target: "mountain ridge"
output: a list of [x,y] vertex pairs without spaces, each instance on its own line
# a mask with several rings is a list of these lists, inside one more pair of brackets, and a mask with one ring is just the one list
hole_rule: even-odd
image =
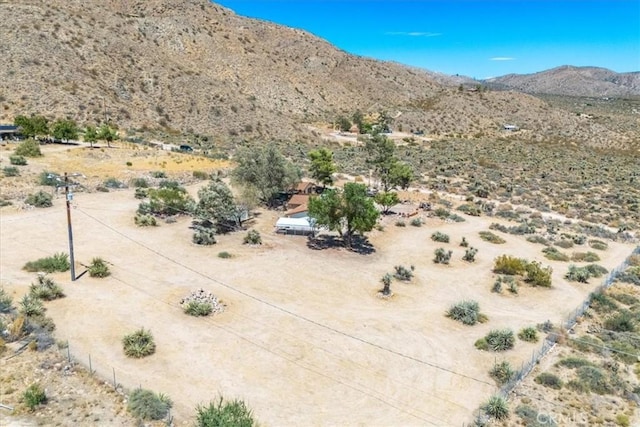
[[233,11],[206,0],[150,1],[11,0],[0,3],[0,19],[13,25],[1,28],[0,47],[8,58],[0,66],[0,121],[10,122],[18,114],[44,114],[51,118],[70,117],[84,125],[110,121],[129,133],[154,129],[174,134],[207,134],[220,141],[274,139],[314,141],[317,137],[308,124],[329,124],[341,115],[350,117],[354,112],[402,112],[392,126],[408,131],[421,130],[431,138],[478,138],[503,136],[502,125],[513,122],[524,130],[518,137],[534,141],[562,140],[606,146],[624,146],[634,135],[575,117],[571,112],[558,110],[538,98],[514,91],[476,91],[474,87],[457,88],[458,80],[400,64],[352,55],[305,31],[236,15]]

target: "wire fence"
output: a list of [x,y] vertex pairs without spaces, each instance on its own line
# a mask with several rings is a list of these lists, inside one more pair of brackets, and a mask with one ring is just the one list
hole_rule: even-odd
[[[557,334],[551,333],[545,339],[540,347],[533,352],[530,359],[522,363],[521,367],[510,380],[499,389],[497,394],[506,400],[508,395],[526,378],[545,355],[555,346],[558,336]],[[637,246],[631,254],[619,265],[609,272],[598,287],[594,289],[592,293],[601,293],[613,285],[618,275],[626,270],[630,265],[631,258],[635,255],[640,255],[640,246]],[[585,311],[589,308],[591,300],[591,293],[577,308],[570,313],[560,325],[563,330],[568,331],[574,327],[578,318],[584,315]],[[481,425],[488,420],[481,409],[477,409],[474,413],[474,421],[469,426]]]
[[[87,354],[86,356],[81,358],[76,354],[72,354],[71,345],[68,339],[64,345],[58,345],[59,352],[67,359],[70,366],[78,365],[87,370],[90,376],[97,378],[107,386],[112,388],[114,392],[124,397],[128,395],[128,393],[137,388],[142,388],[141,384],[126,387],[119,382],[120,378],[114,366],[107,363],[101,363],[92,358],[91,354]],[[169,408],[167,415],[162,421],[168,426],[174,426],[174,419]]]

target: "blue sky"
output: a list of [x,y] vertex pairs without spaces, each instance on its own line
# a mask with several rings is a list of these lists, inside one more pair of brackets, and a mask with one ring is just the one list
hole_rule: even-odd
[[460,74],[480,79],[512,73],[532,73],[562,65],[597,66],[608,68],[618,72],[640,71],[640,0],[351,0],[216,0],[215,2],[231,9],[240,15],[261,19],[305,30],[327,40],[339,48],[354,54],[402,63],[448,74]]

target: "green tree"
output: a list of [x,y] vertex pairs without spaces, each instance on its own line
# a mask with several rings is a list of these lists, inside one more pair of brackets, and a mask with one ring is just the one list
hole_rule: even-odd
[[110,143],[115,140],[119,138],[118,132],[107,124],[103,124],[100,128],[98,132],[97,139],[106,141],[109,148],[111,148]]
[[254,147],[241,150],[238,154],[236,160],[238,164],[231,175],[234,181],[246,187],[247,194],[255,194],[259,201],[270,207],[274,206],[279,193],[288,190],[300,180],[301,176],[300,172],[290,161],[285,158],[273,143],[259,148]]
[[218,233],[226,232],[238,229],[241,225],[241,219],[244,209],[238,205],[229,187],[221,179],[217,178],[211,180],[207,186],[201,188],[198,192],[198,201],[194,213],[197,218],[203,221],[209,221],[214,225]]
[[386,214],[388,213],[390,208],[395,205],[399,203],[399,198],[396,192],[378,192],[374,197],[375,202],[383,207],[383,213]]
[[83,138],[85,142],[89,142],[91,147],[92,148],[93,148],[93,144],[97,141],[98,137],[98,133],[96,127],[94,126],[87,126],[84,133]]
[[342,191],[336,190],[328,190],[318,197],[312,197],[309,202],[309,216],[315,219],[317,224],[326,226],[333,231],[337,231],[348,247],[352,246],[352,238],[355,233],[363,234],[373,229],[379,216],[379,212],[375,207],[372,199],[367,196],[367,189],[364,184],[352,183],[347,183]]
[[192,199],[183,187],[171,188],[163,187],[165,188],[149,189],[149,203],[140,203],[138,210],[139,215],[151,214],[165,216],[177,215],[189,213],[189,209],[192,203]]
[[54,138],[59,139],[65,141],[74,140],[78,138],[78,133],[79,131],[76,122],[72,120],[61,119],[54,122],[52,132]]
[[351,121],[345,117],[343,116],[339,116],[336,122],[340,130],[341,131],[346,132],[350,130],[352,125]]
[[333,159],[333,152],[325,148],[319,148],[321,149],[309,152],[308,156],[311,161],[310,172],[313,179],[325,186],[333,184],[333,179],[332,175],[336,170],[336,168]]
[[43,116],[33,115],[29,117],[23,115],[15,116],[14,125],[20,127],[22,135],[26,137],[31,137],[48,135],[49,131],[48,120]]
[[395,154],[395,150],[396,146],[394,141],[379,133],[376,133],[367,141],[365,147],[368,156],[367,163],[372,166],[385,192],[396,186],[400,186],[406,189],[413,178],[413,173],[410,166],[398,160]]

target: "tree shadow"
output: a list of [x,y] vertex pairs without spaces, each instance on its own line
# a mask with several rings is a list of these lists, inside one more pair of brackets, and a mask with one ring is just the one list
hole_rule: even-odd
[[314,250],[322,250],[339,248],[343,248],[361,255],[368,255],[376,252],[374,247],[365,236],[352,236],[352,243],[351,247],[347,247],[342,239],[334,235],[320,235],[318,236],[309,236],[307,240],[307,247]]

